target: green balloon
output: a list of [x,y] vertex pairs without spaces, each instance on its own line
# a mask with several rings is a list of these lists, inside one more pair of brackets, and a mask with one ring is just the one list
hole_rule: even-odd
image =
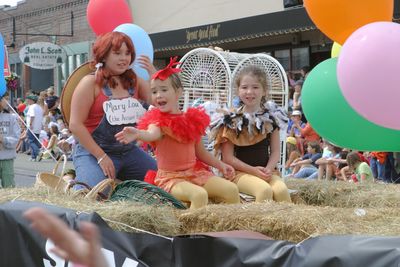
[[303,86],[301,97],[303,110],[307,119],[310,123],[312,127],[320,136],[341,147],[364,151],[400,151],[400,131],[383,127],[375,124],[366,119],[356,112],[347,102],[344,97],[338,84],[336,66],[337,68],[337,58],[331,58],[322,62],[313,69],[309,74]]

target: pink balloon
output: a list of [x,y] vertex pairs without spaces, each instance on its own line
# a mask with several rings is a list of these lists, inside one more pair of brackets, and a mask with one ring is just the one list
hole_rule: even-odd
[[112,31],[118,26],[125,23],[133,23],[131,12],[129,6],[125,0],[90,0],[87,9],[87,15],[88,23],[97,36],[98,35]]
[[400,24],[389,22],[375,22],[364,26],[358,29],[347,39],[342,48],[338,61],[337,71],[339,84],[345,98],[355,111],[367,119],[379,125],[389,128],[400,130],[400,110],[399,106],[400,92]]

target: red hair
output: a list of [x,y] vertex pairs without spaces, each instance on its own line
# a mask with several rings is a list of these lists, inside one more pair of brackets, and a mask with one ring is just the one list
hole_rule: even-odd
[[[130,65],[134,61],[136,56],[134,46],[129,36],[123,33],[119,32],[109,32],[98,36],[93,46],[93,55],[94,59],[90,62],[93,68],[97,63],[104,63],[105,58],[108,56],[111,50],[119,50],[124,42],[131,54],[131,60]],[[103,66],[98,69],[96,76],[96,84],[102,87],[108,84],[112,89],[117,85],[116,81],[112,78],[111,73]],[[123,88],[127,89],[130,88],[135,88],[137,83],[137,77],[133,70],[129,68],[122,74],[120,76]]]

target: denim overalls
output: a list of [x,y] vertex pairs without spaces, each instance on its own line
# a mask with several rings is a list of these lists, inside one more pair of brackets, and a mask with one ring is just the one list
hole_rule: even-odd
[[[127,126],[133,126],[133,124],[111,125],[107,120],[105,113],[98,127],[93,131],[92,136],[94,140],[104,151],[110,157],[114,164],[115,168],[116,178],[123,180],[143,180],[145,175],[148,170],[157,170],[156,161],[133,142],[129,144],[123,144],[117,141],[114,135]],[[103,171],[97,163],[97,159],[86,150],[83,146],[78,143],[75,150],[73,161],[76,173],[76,180],[79,182],[83,182],[92,187],[94,186],[105,178]],[[111,100],[112,98],[112,91],[107,85],[103,89],[104,94]],[[131,97],[134,95],[134,90],[129,88],[129,93]]]

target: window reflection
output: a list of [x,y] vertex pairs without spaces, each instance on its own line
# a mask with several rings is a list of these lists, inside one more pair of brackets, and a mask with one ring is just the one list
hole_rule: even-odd
[[309,49],[308,47],[304,47],[302,48],[296,48],[292,49],[292,68],[293,70],[297,70],[303,67],[304,66],[308,66],[310,65],[309,58]]
[[291,69],[290,68],[290,50],[288,49],[284,49],[286,50],[278,50],[274,52],[275,56],[276,59],[278,60],[285,70]]
[[303,5],[303,0],[283,0],[284,8],[287,8],[296,6]]

